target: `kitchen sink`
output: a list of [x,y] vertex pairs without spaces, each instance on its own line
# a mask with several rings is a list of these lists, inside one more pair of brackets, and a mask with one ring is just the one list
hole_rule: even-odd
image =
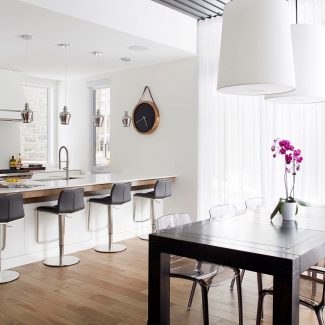
[[[66,178],[62,176],[52,176],[48,178],[38,179],[31,179],[35,181],[41,181],[39,182],[46,181],[62,180],[66,180]],[[77,177],[69,177],[69,180],[77,179],[81,179],[85,177],[81,177],[75,176]]]

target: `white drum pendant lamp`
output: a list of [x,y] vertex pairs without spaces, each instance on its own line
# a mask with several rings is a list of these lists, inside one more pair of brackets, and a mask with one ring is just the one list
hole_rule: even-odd
[[233,0],[226,5],[224,11],[220,54],[219,67],[218,90],[224,93],[236,95],[263,95],[288,92],[295,89],[295,80],[291,34],[290,27],[289,7],[287,0]]
[[283,104],[309,104],[323,102],[325,101],[325,28],[320,25],[304,24],[291,25],[292,31],[292,38],[294,54],[294,61],[296,80],[296,90],[292,92],[285,94],[266,96],[265,99],[268,102]]

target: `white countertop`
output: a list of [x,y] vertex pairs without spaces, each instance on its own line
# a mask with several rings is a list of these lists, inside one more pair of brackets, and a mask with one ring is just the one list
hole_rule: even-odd
[[177,177],[174,175],[153,175],[135,174],[113,173],[109,173],[105,174],[95,174],[82,176],[75,179],[65,180],[48,180],[44,181],[38,180],[26,180],[21,183],[26,184],[27,188],[0,188],[0,194],[17,193],[27,192],[32,191],[40,191],[44,190],[64,188],[77,187],[82,187],[94,185],[106,184],[119,183],[141,181],[149,180],[162,179],[172,177]]

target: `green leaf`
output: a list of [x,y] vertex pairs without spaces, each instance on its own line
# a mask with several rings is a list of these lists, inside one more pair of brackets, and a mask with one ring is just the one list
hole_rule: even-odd
[[279,211],[281,214],[280,208],[281,210],[282,200],[283,199],[280,199],[277,205],[271,214],[270,219],[271,221],[275,216]]
[[298,205],[307,207],[311,207],[312,205],[309,203],[305,201],[299,199],[295,199],[298,204]]
[[296,202],[301,206],[308,207],[321,208],[325,208],[325,205],[313,204],[310,203],[299,199],[296,199]]

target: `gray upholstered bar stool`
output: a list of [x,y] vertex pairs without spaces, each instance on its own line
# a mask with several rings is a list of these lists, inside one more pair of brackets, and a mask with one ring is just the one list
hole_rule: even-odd
[[7,283],[15,280],[19,278],[20,274],[16,271],[6,270],[2,271],[1,264],[1,251],[5,249],[6,243],[6,229],[9,223],[16,220],[24,218],[23,198],[22,194],[10,194],[0,195],[0,284]]
[[[139,223],[145,222],[151,219],[151,229],[153,233],[157,230],[155,225],[156,221],[155,210],[155,202],[160,201],[164,202],[164,200],[172,195],[172,184],[171,180],[158,180],[155,185],[154,190],[149,192],[143,193],[135,193],[133,196],[133,205],[134,203],[133,212],[133,218],[134,222]],[[136,203],[135,198],[139,198],[150,199],[150,217],[144,220],[136,220]],[[149,240],[149,234],[142,234],[138,237],[144,240]]]
[[69,189],[61,191],[58,199],[58,204],[54,206],[41,206],[37,207],[37,221],[39,218],[39,212],[44,212],[58,215],[59,221],[59,256],[49,258],[43,261],[46,266],[61,267],[73,265],[79,263],[79,258],[74,256],[64,256],[64,247],[65,225],[65,217],[69,214],[85,209],[84,200],[84,188],[78,188],[76,189]]
[[90,221],[91,203],[95,203],[105,205],[108,207],[108,226],[107,224],[108,232],[108,243],[103,245],[99,245],[95,247],[96,251],[104,253],[114,253],[123,251],[126,249],[126,245],[116,244],[113,243],[113,223],[112,206],[120,206],[130,201],[131,201],[131,183],[120,183],[118,184],[114,184],[111,190],[110,195],[103,198],[91,198],[89,201],[88,226],[89,231],[94,232],[90,228]]

